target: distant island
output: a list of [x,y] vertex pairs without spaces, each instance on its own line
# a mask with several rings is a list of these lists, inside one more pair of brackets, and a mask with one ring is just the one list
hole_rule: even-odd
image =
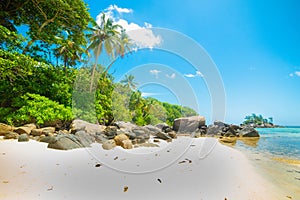
[[240,125],[243,126],[250,126],[256,128],[278,128],[283,126],[275,125],[273,122],[273,117],[264,118],[261,114],[257,115],[253,113],[252,114],[245,117],[245,121]]

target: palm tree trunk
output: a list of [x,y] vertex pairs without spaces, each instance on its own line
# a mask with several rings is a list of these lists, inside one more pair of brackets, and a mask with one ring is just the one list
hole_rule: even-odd
[[105,73],[104,77],[105,79],[107,75],[109,70],[114,63],[115,63],[118,58],[117,58],[113,60],[108,66],[105,71]]

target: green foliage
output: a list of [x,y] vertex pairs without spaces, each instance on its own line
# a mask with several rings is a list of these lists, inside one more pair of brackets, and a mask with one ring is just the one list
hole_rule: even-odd
[[129,103],[132,91],[131,89],[127,87],[117,83],[115,84],[115,88],[112,95],[112,108],[113,116],[115,121],[121,121],[130,122],[131,120],[131,114],[129,110]]
[[273,119],[274,118],[270,117],[268,119],[263,117],[262,115],[257,115],[253,113],[251,113],[253,114],[245,117],[245,121],[242,123],[246,125],[253,124],[259,125],[268,124],[273,124]]
[[31,93],[38,94],[42,95],[67,106],[71,106],[71,100],[73,84],[74,80],[76,76],[76,70],[72,69],[65,71],[60,68],[40,62],[36,61],[30,57],[22,54],[16,53],[18,52],[13,53],[6,51],[0,49],[0,72],[1,70],[0,79],[0,105],[3,107],[9,107],[11,103],[11,100],[26,93]]
[[[2,0],[0,4],[0,24],[13,32],[17,32],[17,26],[25,25],[28,29],[25,35],[29,37],[21,51],[40,61],[46,61],[50,63],[53,61],[51,56],[56,55],[57,59],[61,59],[64,63],[67,62],[72,65],[75,62],[79,60],[77,55],[81,54],[87,42],[85,34],[88,28],[89,23],[93,21],[88,11],[86,4],[81,0],[50,0],[44,1],[28,0],[24,1],[14,0]],[[63,45],[68,45],[68,54],[65,52],[57,55],[57,45],[59,49]],[[67,44],[61,41],[68,41]],[[70,43],[76,45],[69,45]]]
[[100,124],[110,124],[113,120],[112,101],[112,96],[114,88],[114,85],[112,81],[112,77],[110,76],[106,76],[106,72],[102,72],[100,75],[98,82],[98,85],[95,96],[95,106],[97,118]]
[[16,33],[11,31],[5,27],[1,25],[0,26],[0,49],[4,49],[8,51],[20,51],[22,48],[22,44],[25,40],[25,38],[23,36],[19,35]]
[[18,125],[28,123],[32,123],[41,124],[57,122],[59,120],[64,122],[72,120],[72,111],[70,107],[67,107],[40,95],[27,93],[28,94],[23,95],[20,97],[15,99],[12,106],[16,109],[15,111],[5,117],[5,121],[9,123]]

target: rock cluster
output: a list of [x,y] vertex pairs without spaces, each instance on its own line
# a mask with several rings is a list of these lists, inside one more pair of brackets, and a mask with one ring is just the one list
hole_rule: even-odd
[[103,149],[109,150],[117,146],[119,146],[125,149],[130,149],[135,146],[158,146],[157,144],[149,143],[149,138],[154,138],[153,142],[159,142],[160,139],[169,142],[177,138],[177,135],[182,133],[189,134],[194,137],[207,136],[230,137],[259,137],[258,131],[251,127],[242,127],[235,125],[231,125],[218,121],[214,122],[212,125],[206,126],[204,117],[200,116],[188,117],[175,119],[174,123],[172,127],[165,123],[157,124],[156,126],[150,125],[142,126],[138,126],[132,123],[120,121],[116,122],[110,126],[105,126],[91,123],[77,119],[72,122],[68,130],[59,130],[54,127],[48,127],[38,128],[33,124],[29,124],[19,127],[15,127],[0,123],[0,134],[5,139],[18,139],[19,142],[25,142],[34,139],[38,141],[48,143],[48,148],[63,150],[68,150],[77,148],[88,147],[93,143],[101,143]]

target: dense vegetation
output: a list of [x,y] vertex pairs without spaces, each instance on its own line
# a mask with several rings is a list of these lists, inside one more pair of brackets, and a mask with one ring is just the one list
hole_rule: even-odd
[[[41,125],[65,123],[75,118],[79,118],[103,124],[109,124],[116,120],[131,121],[139,125],[152,124],[163,122],[171,123],[176,117],[196,115],[196,112],[189,108],[164,103],[152,98],[143,98],[141,92],[136,89],[137,85],[132,75],[125,76],[121,83],[115,83],[113,77],[108,72],[110,66],[106,67],[97,64],[98,58],[103,51],[112,58],[123,55],[130,47],[130,41],[122,27],[113,24],[111,20],[102,14],[102,24],[97,25],[88,12],[87,7],[82,0],[70,0],[62,1],[58,0],[40,1],[30,0],[26,1],[4,0],[0,4],[0,122],[18,125],[32,122]],[[86,62],[90,54],[94,54],[97,61],[93,64]],[[21,35],[18,31],[20,26],[28,28],[26,35]]]

